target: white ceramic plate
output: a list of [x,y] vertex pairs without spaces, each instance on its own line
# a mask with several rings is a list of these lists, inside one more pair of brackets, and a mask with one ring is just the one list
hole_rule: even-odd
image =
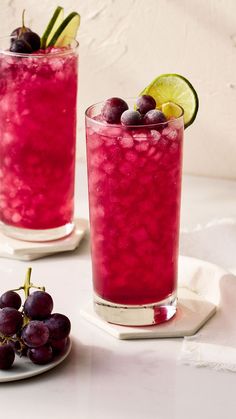
[[62,355],[55,358],[53,362],[45,365],[38,365],[34,364],[26,357],[20,357],[16,355],[14,363],[11,369],[7,370],[0,370],[0,382],[7,382],[20,380],[32,377],[43,373],[55,367],[64,361],[67,356],[69,355],[72,345],[71,339],[70,339],[67,346],[66,350]]

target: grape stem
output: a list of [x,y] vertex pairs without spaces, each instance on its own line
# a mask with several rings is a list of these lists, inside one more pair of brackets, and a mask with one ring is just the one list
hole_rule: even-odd
[[16,338],[11,337],[13,336],[6,336],[1,333],[0,334],[0,345],[5,345],[3,344],[10,342],[8,341],[16,342],[20,339]]
[[9,343],[10,342],[16,343],[17,342],[19,343],[20,347],[18,351],[19,356],[22,356],[23,351],[25,347],[25,345],[21,338],[18,336],[14,337],[10,336],[6,336],[1,333],[0,334],[0,346],[2,346]]
[[30,289],[33,288],[38,289],[42,291],[45,291],[45,287],[44,286],[40,287],[41,286],[36,286],[30,281],[31,277],[32,269],[30,266],[27,270],[25,280],[24,285],[16,289],[11,290],[14,291],[24,290],[25,295],[25,299],[29,296],[30,292]]
[[29,267],[26,273],[25,281],[23,287],[25,294],[25,299],[29,296],[31,287],[32,288],[35,288],[40,290],[45,291],[45,287],[42,287],[36,286],[32,283],[30,281],[31,277],[32,269],[33,268]]
[[21,31],[22,33],[26,32],[25,23],[24,24],[25,12],[25,8],[22,13],[22,26]]

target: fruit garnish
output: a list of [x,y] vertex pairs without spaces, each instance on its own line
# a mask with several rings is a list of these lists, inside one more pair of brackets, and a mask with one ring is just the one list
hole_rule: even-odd
[[196,117],[198,111],[199,103],[198,96],[194,88],[190,82],[184,77],[178,74],[163,74],[152,81],[139,95],[151,95],[155,100],[158,107],[168,102],[172,102],[180,106],[184,109],[184,124],[186,128],[193,123]]
[[120,120],[123,125],[130,126],[138,125],[142,123],[142,118],[141,114],[137,111],[133,110],[127,110],[122,113]]
[[11,41],[10,50],[11,52],[20,53],[25,53],[29,54],[36,51],[40,49],[40,37],[36,33],[31,31],[31,29],[27,28],[24,23],[24,18],[25,10],[23,10],[22,17],[22,27],[16,28],[11,34]]
[[124,111],[128,110],[128,106],[126,102],[122,99],[120,98],[115,97],[108,99],[105,101],[103,106],[101,110],[101,115],[103,119],[107,122],[111,124],[119,124],[121,116]]
[[18,53],[31,54],[33,51],[30,45],[27,43],[22,39],[15,39],[17,40],[13,41],[11,46],[10,49],[11,52]]
[[13,42],[15,38],[20,38],[20,37],[23,33],[32,32],[30,28],[26,27],[25,26],[24,22],[25,8],[22,13],[22,26],[17,28],[14,30],[12,32],[10,36],[12,37],[11,39],[11,43]]
[[152,109],[145,114],[143,118],[144,124],[159,124],[164,123],[167,121],[166,117],[162,111],[156,109]]
[[30,31],[32,32],[28,32],[24,33],[23,38],[24,41],[28,44],[29,44],[33,52],[38,51],[40,48],[40,38],[38,34],[34,32]]
[[58,6],[55,11],[46,28],[41,38],[41,48],[46,49],[48,46],[58,28],[61,24],[63,22],[64,12],[64,8]]
[[129,109],[127,103],[123,99],[114,97],[106,100],[103,105],[101,109],[101,115],[104,120],[108,123],[113,124],[121,124],[125,126],[131,126],[151,124],[156,124],[165,123],[167,119],[163,112],[160,110],[155,109],[156,105],[156,101],[152,97],[148,95],[143,95],[138,98],[135,105],[135,109]]
[[184,114],[184,111],[182,107],[172,102],[166,102],[168,103],[164,103],[161,107],[162,112],[163,112],[167,119],[176,118],[178,118]]
[[141,114],[145,114],[149,111],[156,108],[156,102],[154,98],[152,96],[148,95],[141,95],[137,100],[136,105],[137,109]]
[[[0,369],[7,369],[11,367],[15,358],[15,353],[21,356],[26,354],[33,363],[40,364],[45,364],[51,361],[53,357],[61,353],[66,347],[68,340],[71,327],[71,323],[67,316],[59,313],[55,313],[51,314],[53,307],[53,301],[51,296],[46,292],[44,287],[38,287],[31,283],[31,267],[27,272],[25,281],[23,285],[17,289],[7,291],[0,296]],[[21,299],[17,291],[23,290],[26,298],[20,311],[21,303]],[[36,288],[37,291],[30,293],[32,288]]]
[[76,36],[80,23],[80,15],[76,12],[72,12],[65,18],[59,26],[48,44],[48,46],[62,47],[68,46],[71,42],[71,40],[76,38]]

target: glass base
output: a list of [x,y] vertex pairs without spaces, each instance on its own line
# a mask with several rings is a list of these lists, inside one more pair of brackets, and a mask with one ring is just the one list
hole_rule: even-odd
[[176,291],[166,299],[152,304],[146,305],[135,306],[125,305],[121,305],[112,303],[101,298],[95,294],[94,299],[94,309],[97,314],[104,320],[110,323],[126,326],[148,326],[162,323],[171,319],[176,313],[177,300]]
[[0,226],[1,231],[6,235],[13,238],[25,241],[38,242],[42,242],[56,240],[68,236],[73,231],[74,227],[74,223],[69,223],[63,226],[51,229],[45,229],[41,230],[35,229],[30,229],[14,227],[1,223]]

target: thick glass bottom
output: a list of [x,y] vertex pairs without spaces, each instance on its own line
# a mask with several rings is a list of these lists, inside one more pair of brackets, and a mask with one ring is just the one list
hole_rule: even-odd
[[66,225],[62,226],[56,228],[39,230],[37,229],[27,229],[15,227],[5,224],[1,223],[0,226],[1,231],[6,235],[10,237],[25,241],[40,242],[55,240],[68,236],[72,232],[74,228],[74,223],[67,223]]
[[110,323],[126,326],[148,326],[157,324],[162,323],[171,319],[176,313],[177,299],[176,293],[174,293],[166,299],[152,304],[146,305],[134,306],[115,304],[109,301],[102,299],[95,294],[94,299],[94,308],[96,313],[104,320]]

